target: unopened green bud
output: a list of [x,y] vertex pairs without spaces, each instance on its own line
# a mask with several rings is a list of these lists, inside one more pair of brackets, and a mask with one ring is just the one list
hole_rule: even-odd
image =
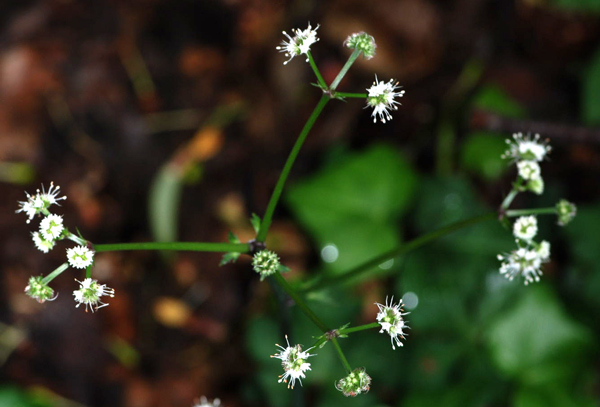
[[268,250],[263,250],[253,255],[252,265],[254,270],[261,275],[261,282],[264,278],[273,274],[279,269],[280,263],[279,259],[276,253]]
[[576,205],[566,200],[562,199],[556,205],[557,214],[558,218],[558,223],[560,226],[564,226],[571,222],[576,215]]
[[362,52],[365,59],[370,59],[374,57],[377,46],[375,42],[374,37],[364,32],[357,33],[353,33],[345,40],[344,45],[351,49],[357,49]]
[[368,392],[370,389],[371,380],[370,376],[366,373],[364,368],[358,368],[353,370],[349,375],[339,380],[336,384],[336,388],[340,391],[346,396],[350,396],[354,397],[359,394]]
[[54,290],[47,285],[47,283],[43,282],[43,278],[40,276],[35,277],[31,276],[29,282],[24,291],[29,296],[35,299],[40,303],[42,303],[48,300],[53,300],[57,297],[54,296]]
[[544,190],[544,182],[542,177],[541,176],[539,177],[530,179],[527,184],[527,189],[534,193],[538,195],[542,194]]

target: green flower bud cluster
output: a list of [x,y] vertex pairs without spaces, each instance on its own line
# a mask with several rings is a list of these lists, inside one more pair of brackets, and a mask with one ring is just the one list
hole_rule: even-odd
[[571,222],[576,215],[577,210],[576,209],[576,205],[564,199],[562,199],[556,204],[556,208],[558,217],[558,223],[560,226],[564,226]]
[[377,46],[374,37],[364,32],[360,32],[358,33],[353,33],[345,40],[344,45],[351,49],[357,49],[362,52],[365,59],[370,59],[374,57]]
[[364,368],[358,368],[353,370],[349,375],[339,380],[336,385],[336,388],[340,391],[346,396],[354,397],[362,393],[366,393],[370,390],[371,378],[366,372]]
[[273,274],[279,270],[280,264],[279,258],[276,253],[268,250],[262,250],[257,253],[253,256],[252,265],[254,270],[261,275],[261,282],[265,278]]

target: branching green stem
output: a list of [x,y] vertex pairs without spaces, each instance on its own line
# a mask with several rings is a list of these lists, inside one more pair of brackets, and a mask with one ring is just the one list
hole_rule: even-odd
[[258,232],[256,239],[259,242],[264,242],[269,228],[271,224],[273,215],[289,174],[295,161],[306,138],[313,126],[316,120],[329,100],[329,95],[323,94],[317,105],[306,123],[294,145],[282,170],[278,181],[272,194]]
[[42,283],[44,284],[48,284],[49,283],[55,278],[63,272],[69,267],[69,264],[66,262],[57,268],[52,272],[42,279]]
[[306,292],[311,291],[335,284],[342,283],[357,277],[379,265],[384,262],[400,255],[405,254],[421,247],[430,242],[462,228],[496,218],[498,213],[492,212],[487,214],[460,221],[419,237],[399,247],[387,252],[368,261],[345,273],[330,277],[324,277],[318,278],[309,282],[300,289],[300,292]]
[[350,68],[355,61],[361,53],[361,51],[355,48],[353,52],[350,56],[345,64],[336,77],[332,83],[329,88],[330,91],[334,92],[339,84]]
[[514,184],[513,183],[513,188],[503,201],[501,205],[501,209],[502,211],[506,211],[518,193],[519,193],[523,183],[523,181],[521,177],[520,176]]
[[317,78],[319,84],[322,89],[327,89],[327,85],[322,76],[309,50],[306,55],[307,55],[310,65],[314,72]]
[[507,210],[504,214],[508,217],[512,217],[532,215],[538,215],[547,214],[556,215],[557,211],[555,207],[550,207],[546,208],[537,208],[529,209],[511,210]]
[[349,328],[346,328],[338,330],[339,335],[343,335],[361,331],[370,329],[375,328],[380,328],[380,324],[378,322],[374,322],[372,323],[358,326]]
[[335,92],[335,96],[337,97],[352,98],[361,98],[366,99],[368,95],[369,94],[363,93],[353,93],[339,92]]
[[144,250],[177,251],[190,251],[213,252],[229,252],[248,253],[250,250],[250,245],[241,243],[218,243],[196,242],[142,242],[138,243],[129,243],[103,244],[93,245],[96,252],[117,251]]
[[337,352],[338,356],[342,363],[348,374],[352,372],[352,369],[345,356],[341,348],[337,339],[338,338],[332,338],[331,341]]
[[272,277],[286,292],[294,301],[298,306],[311,321],[324,333],[328,332],[329,328],[325,324],[308,306],[304,300],[300,296],[291,286],[279,272],[276,272]]

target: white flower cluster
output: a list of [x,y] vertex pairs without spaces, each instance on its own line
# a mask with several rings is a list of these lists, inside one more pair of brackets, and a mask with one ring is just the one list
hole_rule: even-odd
[[[43,217],[40,223],[38,231],[32,233],[32,239],[36,247],[45,254],[53,249],[57,241],[65,239],[71,240],[77,243],[76,247],[70,248],[66,250],[68,264],[75,268],[84,269],[92,265],[95,252],[89,247],[89,242],[82,238],[70,232],[64,225],[62,215],[50,213],[50,206],[55,205],[60,206],[58,202],[67,198],[60,195],[60,187],[51,183],[47,193],[43,186],[41,190],[37,190],[35,195],[26,194],[28,200],[19,202],[20,208],[15,212],[27,214],[27,224],[37,215]],[[81,285],[79,290],[73,291],[78,306],[82,303],[86,304],[86,309],[95,305],[96,309],[106,305],[99,300],[100,296],[107,295],[112,296],[115,291],[87,277]],[[60,272],[45,279],[39,278],[46,290],[34,289],[37,285],[28,284],[25,291],[28,295],[40,301],[49,299],[48,293],[52,290],[46,285],[65,269],[60,268]]]
[[[392,79],[387,82],[380,82],[376,76],[375,81],[371,87],[367,88],[367,95],[366,99],[367,107],[373,108],[372,116],[375,123],[379,119],[383,124],[392,119],[390,112],[392,110],[397,110],[400,103],[395,99],[403,96],[405,91],[400,89],[399,83]],[[310,24],[305,30],[296,29],[292,29],[293,37],[283,31],[283,34],[288,38],[282,41],[281,45],[275,48],[281,52],[288,58],[283,64],[287,64],[296,56],[303,54],[307,55],[306,61],[309,61],[310,46],[319,40],[316,32],[319,27],[319,25],[313,29]],[[352,34],[345,40],[344,45],[349,48],[360,51],[366,60],[373,59],[377,46],[374,38],[370,35],[364,32],[358,32]],[[333,97],[335,97],[335,85],[330,90],[325,86],[316,66],[312,64],[320,80],[323,91],[328,92]],[[335,79],[334,83],[338,84],[341,77]],[[341,74],[345,73],[348,68],[347,65]],[[338,97],[341,98],[345,97],[349,94]]]
[[297,379],[302,384],[301,378],[305,378],[304,372],[310,369],[311,364],[305,361],[308,357],[315,356],[314,354],[309,354],[310,348],[303,352],[301,345],[290,346],[288,339],[286,335],[287,348],[277,344],[275,345],[282,350],[278,353],[270,357],[280,359],[284,370],[284,374],[280,376],[279,383],[283,382],[288,384],[288,388],[294,388],[295,382]]
[[498,260],[502,261],[499,272],[511,281],[517,276],[523,276],[525,285],[534,282],[538,282],[542,273],[541,267],[543,263],[549,262],[550,256],[550,243],[546,241],[538,243],[533,240],[538,231],[537,220],[536,216],[522,216],[517,219],[513,226],[513,232],[518,248],[510,253],[502,255],[498,255]]
[[367,89],[368,94],[367,99],[367,107],[372,107],[373,109],[372,115],[374,124],[377,120],[377,115],[383,124],[392,119],[390,112],[390,110],[396,110],[399,108],[396,106],[401,104],[394,99],[404,96],[405,90],[396,91],[400,88],[397,82],[392,79],[387,82],[380,82],[376,76],[372,86]]
[[408,328],[402,316],[409,314],[404,312],[403,308],[402,299],[396,304],[393,303],[393,296],[389,302],[387,298],[386,299],[385,305],[377,303],[375,304],[379,308],[379,312],[377,315],[377,320],[381,327],[380,333],[386,332],[390,335],[392,347],[395,351],[394,341],[397,346],[404,346],[400,339],[405,339],[405,334],[402,330]]
[[[538,233],[538,223],[535,215],[521,216],[514,222],[512,231],[517,243],[517,249],[507,254],[498,255],[498,260],[502,262],[499,272],[511,281],[517,276],[522,276],[526,285],[533,282],[538,282],[542,273],[542,265],[550,261],[550,243],[546,241],[539,243],[533,240]],[[536,134],[533,138],[529,135],[525,136],[521,133],[516,133],[511,140],[507,140],[509,147],[501,158],[510,159],[517,164],[518,172],[518,180],[513,186],[513,190],[507,197],[502,205],[501,214],[509,213],[508,207],[518,192],[529,190],[540,195],[543,191],[544,185],[539,164],[551,150],[547,141],[540,141],[540,136]],[[545,208],[528,211],[524,210],[517,211],[516,215],[526,213],[556,213],[559,225],[564,226],[572,220],[576,213],[576,206],[565,200],[560,200],[554,208]]]
[[308,61],[308,53],[312,45],[319,40],[316,32],[320,25],[317,25],[313,30],[310,24],[305,30],[296,29],[292,29],[293,37],[283,31],[288,40],[282,41],[281,46],[277,46],[276,49],[283,53],[289,59],[283,63],[284,65],[288,63],[296,56],[303,54],[307,55],[307,63]]
[[524,188],[538,195],[542,194],[544,189],[544,183],[539,164],[551,150],[551,148],[546,141],[540,141],[540,137],[538,133],[532,138],[528,135],[525,136],[521,133],[515,133],[512,140],[506,140],[509,149],[502,155],[502,158],[509,159],[516,163],[518,170],[519,178],[519,182],[524,183]]

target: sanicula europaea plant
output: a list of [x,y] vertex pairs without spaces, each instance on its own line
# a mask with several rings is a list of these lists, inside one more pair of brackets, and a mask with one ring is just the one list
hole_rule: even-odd
[[[369,323],[352,327],[347,324],[332,330],[305,301],[304,295],[315,289],[339,283],[364,273],[373,267],[459,229],[495,218],[504,222],[509,218],[518,217],[511,227],[517,247],[513,252],[497,255],[501,262],[500,273],[511,280],[518,277],[523,278],[526,284],[539,281],[542,274],[542,265],[550,261],[550,245],[546,240],[535,242],[538,231],[537,215],[554,214],[558,216],[558,225],[565,226],[577,214],[575,205],[563,199],[551,208],[523,209],[513,210],[509,208],[517,194],[528,191],[538,195],[544,192],[544,183],[540,164],[551,150],[547,141],[542,141],[539,135],[532,136],[519,133],[507,141],[509,150],[502,156],[517,166],[517,178],[498,211],[458,222],[427,234],[339,275],[319,277],[302,286],[292,285],[281,274],[289,269],[282,265],[278,254],[267,248],[265,243],[279,200],[295,161],[310,131],[329,100],[364,99],[367,108],[372,108],[373,121],[388,122],[400,105],[399,99],[406,93],[395,80],[380,81],[376,74],[373,84],[361,93],[340,92],[337,88],[357,58],[361,55],[368,60],[375,56],[377,46],[374,38],[363,31],[349,35],[343,45],[352,51],[347,61],[330,85],[326,83],[311,53],[311,48],[320,40],[317,36],[318,24],[313,28],[309,23],[306,29],[293,29],[276,48],[288,58],[282,64],[291,63],[295,56],[303,56],[312,68],[322,95],[295,142],[280,174],[262,218],[254,215],[251,221],[256,231],[255,238],[243,244],[232,232],[228,243],[196,242],[163,242],[96,244],[67,229],[68,220],[50,211],[67,197],[60,195],[60,187],[51,183],[47,191],[43,187],[33,195],[26,193],[26,200],[20,202],[17,212],[26,214],[28,224],[36,217],[41,218],[38,230],[32,232],[33,244],[44,253],[49,253],[61,240],[70,240],[77,245],[66,249],[66,261],[45,277],[32,275],[25,289],[26,294],[41,303],[55,299],[58,294],[48,284],[70,267],[86,271],[75,279],[78,285],[73,294],[76,307],[84,303],[86,311],[95,311],[110,304],[106,300],[115,296],[115,291],[92,277],[96,253],[115,251],[142,250],[162,250],[216,252],[225,253],[221,265],[236,261],[242,255],[252,256],[252,269],[259,274],[261,282],[266,279],[283,290],[322,333],[310,347],[306,348],[299,344],[291,345],[286,335],[287,346],[276,345],[280,351],[271,357],[281,360],[283,371],[278,380],[293,389],[297,381],[301,384],[311,370],[310,358],[318,357],[319,350],[328,343],[334,348],[343,370],[334,386],[346,396],[356,396],[370,391],[372,380],[365,367],[353,368],[344,353],[338,339],[363,330],[378,329],[381,334],[389,335],[392,349],[403,347],[408,328],[402,300],[386,299],[384,303],[374,303],[378,310],[375,320]],[[210,402],[203,396],[195,406],[220,406],[220,399]]]

